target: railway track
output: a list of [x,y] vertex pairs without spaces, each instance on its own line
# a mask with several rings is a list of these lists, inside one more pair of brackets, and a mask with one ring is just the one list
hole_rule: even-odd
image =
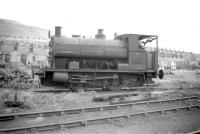
[[[199,104],[197,105],[193,105],[177,107],[163,109],[163,108],[155,110],[143,112],[139,112],[126,114],[119,114],[115,116],[109,116],[97,118],[68,121],[64,121],[57,123],[49,123],[38,125],[33,125],[26,127],[19,127],[4,129],[0,129],[0,133],[26,133],[42,131],[48,130],[52,130],[63,129],[73,127],[84,126],[89,124],[104,123],[109,122],[115,119],[125,119],[137,116],[141,117],[142,116],[147,116],[155,113],[160,114],[164,114],[170,112],[176,112],[180,111],[185,110],[189,111],[195,108],[196,110],[196,108],[200,109],[200,105]],[[172,99],[168,100],[150,101],[141,102],[125,104],[114,105],[110,105],[99,107],[92,107],[76,109],[71,109],[52,111],[30,113],[12,114],[13,115],[0,116],[1,121],[6,121],[12,119],[20,119],[21,117],[26,118],[32,118],[34,117],[59,115],[68,114],[75,114],[83,112],[94,112],[104,110],[114,110],[123,107],[138,105],[147,104],[165,103],[178,101],[191,100],[199,100],[199,97],[195,96],[191,96],[193,97],[188,97]]]
[[78,108],[74,109],[66,109],[50,111],[34,112],[26,113],[12,114],[4,115],[0,115],[0,121],[4,121],[17,119],[22,118],[32,118],[41,117],[57,115],[72,114],[79,114],[83,112],[93,112],[105,110],[111,110],[118,109],[124,107],[128,107],[136,105],[148,104],[163,103],[168,103],[177,101],[192,100],[200,99],[200,97],[196,96],[192,96],[190,97],[178,98],[174,99],[162,100],[150,101],[138,102],[134,103],[118,104],[114,105],[110,105],[95,107]]
[[188,134],[200,134],[200,130],[196,130],[198,131],[195,131],[187,133]]
[[192,106],[179,107],[168,109],[164,109],[151,111],[143,112],[136,113],[123,115],[111,116],[106,117],[102,118],[95,118],[87,120],[80,120],[68,122],[55,123],[49,124],[39,125],[35,125],[27,127],[21,127],[6,129],[1,129],[0,132],[3,133],[26,133],[42,131],[51,130],[55,130],[68,128],[72,127],[85,126],[91,124],[104,123],[109,122],[114,119],[122,119],[120,118],[127,119],[136,116],[147,116],[156,113],[160,114],[164,114],[168,112],[172,112],[173,111],[178,112],[182,110],[191,110],[192,108],[196,108],[200,109],[200,105],[190,105]]

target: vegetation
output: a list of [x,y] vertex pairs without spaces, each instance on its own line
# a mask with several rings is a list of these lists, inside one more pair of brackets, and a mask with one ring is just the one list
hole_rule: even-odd
[[0,88],[5,88],[17,90],[24,90],[32,88],[33,84],[33,80],[32,80],[30,75],[27,73],[21,70],[17,69],[14,69],[10,70],[0,70]]

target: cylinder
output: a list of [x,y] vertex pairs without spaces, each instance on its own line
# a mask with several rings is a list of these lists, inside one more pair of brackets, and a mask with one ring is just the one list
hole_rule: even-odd
[[61,28],[63,27],[57,26],[55,28],[55,36],[59,37],[60,35],[61,37]]
[[54,72],[53,77],[53,81],[58,82],[67,82],[67,81],[69,77],[68,78],[68,73],[58,72]]

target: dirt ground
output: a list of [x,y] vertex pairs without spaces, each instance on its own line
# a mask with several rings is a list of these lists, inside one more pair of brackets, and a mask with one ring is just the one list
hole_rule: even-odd
[[[80,134],[78,133],[87,134],[85,133],[98,134],[102,133],[105,134],[111,133],[122,134],[120,133],[129,134],[142,134],[146,133],[153,134],[155,133],[162,134],[184,133],[200,129],[200,109],[195,111],[189,112],[171,113],[163,115],[156,116],[152,116],[141,118],[135,118],[122,121],[114,121],[109,124],[105,124],[89,125],[86,127],[68,129],[65,131],[51,132],[54,133],[65,133],[69,134],[74,133]],[[107,102],[92,102],[92,97],[98,95],[113,94],[113,92],[96,92],[94,91],[78,93],[42,93],[38,93],[30,91],[20,91],[21,96],[23,96],[25,103],[29,108],[24,109],[20,109],[4,108],[3,104],[6,94],[14,91],[3,89],[0,93],[1,104],[0,105],[0,114],[5,114],[19,112],[26,112],[39,111],[50,110],[74,108],[100,106],[110,104]],[[197,95],[200,96],[200,77],[196,75],[196,71],[173,71],[165,75],[164,79],[160,80],[158,79],[154,79],[155,84],[154,85],[155,88],[135,90],[131,91],[120,91],[120,93],[124,93],[135,92],[141,94],[153,93],[160,92],[165,92],[161,94],[158,94],[157,99],[164,99],[181,97],[193,95]],[[90,115],[91,118],[98,116],[95,114]],[[135,112],[135,110],[130,110],[129,108],[128,112]],[[115,112],[111,112],[110,115],[115,115]],[[141,107],[138,109],[146,109]],[[43,89],[47,89],[44,86]],[[35,121],[37,124],[37,119]],[[26,122],[28,126],[29,123]]]

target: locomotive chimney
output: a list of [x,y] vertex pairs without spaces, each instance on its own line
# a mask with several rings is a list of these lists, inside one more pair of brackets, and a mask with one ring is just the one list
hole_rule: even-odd
[[61,37],[61,28],[63,27],[57,26],[55,28],[55,36],[59,37],[60,35]]
[[98,29],[98,32],[95,36],[95,38],[100,39],[105,39],[106,37],[103,33],[103,29]]

